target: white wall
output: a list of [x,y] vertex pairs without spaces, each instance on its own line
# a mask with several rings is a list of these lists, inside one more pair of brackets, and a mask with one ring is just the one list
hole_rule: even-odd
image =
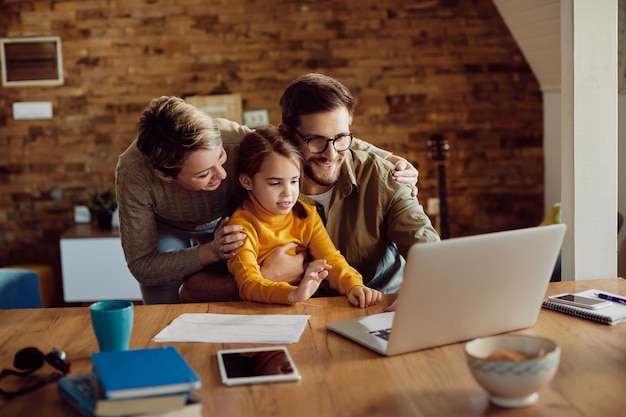
[[[626,0],[535,0],[529,1],[493,0],[538,80],[543,93],[544,115],[544,139],[545,175],[544,208],[546,215],[555,202],[564,202],[563,218],[568,220],[572,229],[566,237],[563,247],[563,258],[568,269],[578,247],[586,255],[585,266],[593,265],[590,277],[598,277],[597,271],[613,270],[609,274],[626,277],[626,227],[622,228],[617,241],[613,240],[613,219],[616,205],[619,212],[626,215],[626,76]],[[612,89],[613,79],[605,75],[607,68],[613,67],[614,56],[613,48],[618,50],[619,64],[619,94],[615,113],[615,100],[604,94],[600,104],[594,102],[598,87]],[[574,143],[563,142],[562,133],[566,140],[580,140],[574,153]],[[598,110],[611,101],[609,113]],[[579,103],[575,107],[572,101],[575,94]],[[579,274],[572,270],[570,275],[579,279]],[[583,79],[587,84],[579,84]]]
[[[561,109],[560,92],[544,92],[543,96],[544,110],[544,142],[545,174],[544,197],[545,214],[547,214],[554,203],[561,201],[560,187],[561,165]],[[618,94],[618,211],[626,216],[626,94]],[[623,226],[618,236],[618,275],[626,278],[626,226]]]
[[[622,215],[626,216],[626,94],[619,94],[618,97],[618,183],[618,210]],[[618,237],[618,275],[626,278],[626,226],[623,225]]]
[[561,202],[561,96],[561,91],[543,92],[544,149],[544,212],[546,216],[554,204]]

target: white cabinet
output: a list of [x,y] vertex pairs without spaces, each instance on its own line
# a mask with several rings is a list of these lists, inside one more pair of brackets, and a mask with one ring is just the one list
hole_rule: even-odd
[[139,284],[128,270],[117,228],[109,231],[99,229],[93,224],[77,224],[62,235],[60,241],[61,262],[64,297],[65,302],[90,301],[110,299],[142,300]]

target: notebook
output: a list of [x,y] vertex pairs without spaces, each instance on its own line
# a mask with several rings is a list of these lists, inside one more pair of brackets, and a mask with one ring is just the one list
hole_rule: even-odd
[[90,373],[86,374],[70,375],[61,378],[57,386],[59,395],[70,405],[82,415],[89,417],[98,416],[118,416],[156,413],[161,414],[167,411],[182,409],[187,403],[189,395],[185,393],[134,398],[118,400],[108,400],[103,397],[95,374]]
[[[596,310],[587,309],[555,302],[548,298],[543,301],[543,307],[549,309],[591,320],[610,325],[614,325],[619,323],[626,322],[626,305],[620,304],[615,302],[609,307]],[[621,297],[623,296],[594,289],[576,293],[576,294],[587,298],[601,299],[595,294],[602,293],[614,296]]]
[[155,395],[163,395],[195,391],[201,387],[201,379],[174,346],[161,347],[119,351],[110,351],[94,353],[91,356],[93,366],[105,398],[112,399],[124,399]]
[[556,262],[566,229],[564,223],[443,240],[435,243],[420,243],[411,247],[408,254],[403,284],[399,293],[396,311],[328,323],[326,328],[384,355],[390,356],[530,327],[536,322],[549,281]]

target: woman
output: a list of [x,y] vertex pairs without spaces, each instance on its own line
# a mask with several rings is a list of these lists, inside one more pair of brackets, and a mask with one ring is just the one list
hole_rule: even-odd
[[[199,273],[212,298],[204,301],[226,301],[239,299],[236,285],[225,267],[225,261],[233,257],[233,251],[240,247],[245,236],[238,225],[227,225],[227,219],[221,219],[229,204],[242,190],[237,181],[236,171],[238,144],[251,129],[224,119],[214,119],[177,97],[164,96],[152,100],[144,110],[138,125],[138,137],[120,156],[116,170],[116,187],[119,207],[121,240],[129,270],[139,282],[145,304],[180,302],[178,291],[183,279]],[[269,256],[262,266],[263,275],[278,281],[292,281],[303,273],[304,254],[287,255],[290,245]],[[417,171],[404,160],[355,139],[353,146],[372,150],[394,161],[405,182],[417,183]]]

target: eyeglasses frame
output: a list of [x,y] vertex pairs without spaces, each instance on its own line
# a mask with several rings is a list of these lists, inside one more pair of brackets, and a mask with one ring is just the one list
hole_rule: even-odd
[[[335,151],[339,152],[343,152],[348,150],[351,146],[354,136],[351,132],[345,133],[340,134],[333,138],[328,138],[321,136],[315,136],[307,138],[294,127],[293,132],[296,134],[306,143],[308,151],[313,154],[320,154],[326,151],[329,143],[332,143]],[[319,152],[314,152],[310,150],[309,146],[309,142],[322,139],[326,141],[325,147]],[[338,150],[335,142],[339,139],[346,136],[350,136],[350,141],[348,145],[345,149]]]

